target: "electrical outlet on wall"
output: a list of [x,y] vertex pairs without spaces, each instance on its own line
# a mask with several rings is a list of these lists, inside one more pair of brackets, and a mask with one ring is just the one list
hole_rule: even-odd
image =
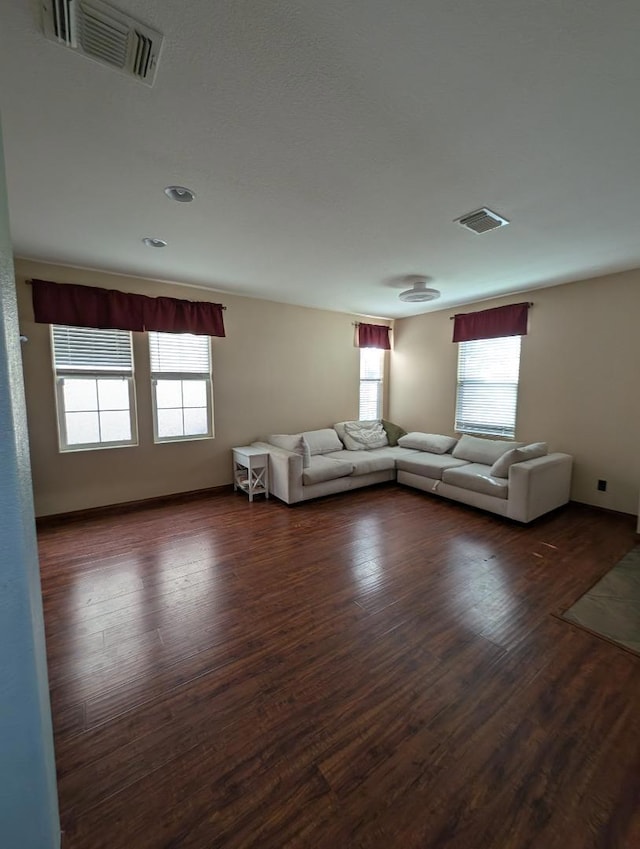
[[602,479],[599,479],[597,485],[597,490],[602,492],[606,492],[607,488],[607,481]]

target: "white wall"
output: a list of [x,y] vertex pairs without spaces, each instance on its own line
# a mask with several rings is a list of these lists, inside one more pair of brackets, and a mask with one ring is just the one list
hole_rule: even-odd
[[2,146],[0,138],[0,845],[9,849],[51,849],[60,845],[55,768],[47,676],[42,607],[35,531],[17,311],[7,207]]
[[[547,440],[552,450],[566,451],[575,457],[572,494],[574,500],[628,513],[637,513],[640,482],[640,453],[637,446],[640,433],[640,332],[640,269],[535,291],[520,296],[476,303],[457,310],[438,311],[395,322],[391,377],[390,417],[406,428],[453,434],[458,346],[452,343],[452,315],[530,299],[534,305],[529,312],[529,332],[522,342],[520,380],[516,440],[527,441]],[[608,480],[607,493],[597,492],[597,479]]]

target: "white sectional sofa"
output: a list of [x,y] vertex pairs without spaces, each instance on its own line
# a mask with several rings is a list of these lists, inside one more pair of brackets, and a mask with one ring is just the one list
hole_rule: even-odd
[[545,442],[528,445],[509,441],[488,439],[465,435],[458,439],[438,434],[410,433],[398,438],[398,445],[389,444],[390,430],[380,422],[341,422],[332,427],[296,434],[275,434],[253,444],[269,454],[269,490],[276,497],[290,504],[383,482],[396,480],[402,484],[486,510],[525,524],[568,502],[571,482],[572,456],[562,453],[549,453]]

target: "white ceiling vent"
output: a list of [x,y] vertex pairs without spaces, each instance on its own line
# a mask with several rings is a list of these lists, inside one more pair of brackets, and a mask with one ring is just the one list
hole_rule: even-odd
[[510,222],[487,208],[482,208],[466,215],[456,220],[461,226],[477,234],[481,234],[507,225]]
[[43,0],[43,23],[46,37],[102,63],[118,69],[151,86],[154,81],[163,40],[162,35],[100,0]]

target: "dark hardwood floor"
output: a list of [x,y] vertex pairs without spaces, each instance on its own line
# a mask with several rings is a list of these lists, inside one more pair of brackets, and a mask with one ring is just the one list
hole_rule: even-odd
[[640,657],[556,618],[637,543],[634,518],[572,505],[527,527],[392,485],[339,495],[289,509],[275,500],[248,503],[244,495],[221,494],[41,527],[39,537],[64,849],[431,849],[638,849],[640,845]]

